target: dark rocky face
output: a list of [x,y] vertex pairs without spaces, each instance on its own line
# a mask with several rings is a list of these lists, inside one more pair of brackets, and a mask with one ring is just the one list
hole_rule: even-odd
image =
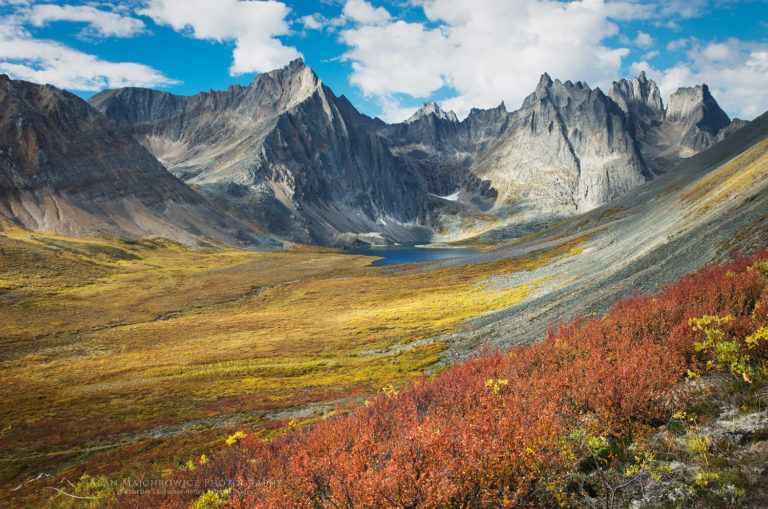
[[706,85],[678,89],[671,97],[666,109],[663,106],[658,88],[654,82],[646,78],[645,73],[631,81],[623,80],[614,83],[611,89],[610,96],[631,119],[644,161],[650,170],[655,173],[662,173],[674,167],[682,158],[689,157],[710,147],[729,132],[730,120],[711,95]]
[[[47,229],[76,234],[103,233],[132,236],[162,235],[187,243],[194,243],[206,236],[239,244],[233,236],[236,230],[250,230],[215,210],[200,196],[169,173],[151,154],[111,121],[80,98],[51,86],[41,86],[0,76],[0,217],[34,229]],[[256,246],[273,243],[252,229],[245,237],[245,244]]]
[[476,214],[492,213],[503,220],[511,214],[557,218],[588,210],[620,196],[689,155],[710,146],[722,129],[723,119],[712,121],[714,108],[702,93],[701,108],[685,108],[668,120],[657,85],[643,74],[614,84],[609,96],[584,84],[554,81],[546,74],[518,111],[508,112],[503,104],[490,110],[473,110],[463,122],[430,101],[404,123],[389,125],[361,114],[343,97],[338,97],[299,59],[284,68],[258,76],[249,87],[237,86],[187,97],[136,88],[105,91],[91,98],[90,103],[129,131],[174,174],[206,195],[232,214],[292,240],[332,245],[351,235],[397,242],[430,240],[436,232],[461,235],[461,228],[471,229]]

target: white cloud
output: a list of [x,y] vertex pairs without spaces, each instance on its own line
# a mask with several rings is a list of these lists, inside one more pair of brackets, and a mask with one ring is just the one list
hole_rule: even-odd
[[345,17],[356,22],[366,24],[383,24],[390,20],[391,16],[387,10],[381,7],[374,7],[369,3],[364,0],[347,0],[343,8],[342,12]]
[[290,10],[284,3],[275,1],[239,0],[149,0],[147,7],[138,13],[151,17],[156,23],[168,25],[178,31],[187,31],[195,38],[221,42],[234,40],[233,62],[229,72],[233,75],[268,71],[282,66],[301,55],[294,47],[284,46],[277,36],[287,35],[290,31],[286,19]]
[[677,39],[669,42],[666,46],[667,51],[676,51],[681,50],[689,46],[691,42],[691,40],[687,38],[680,38],[682,39]]
[[100,10],[94,7],[86,5],[75,6],[71,5],[35,4],[29,11],[26,16],[30,23],[35,26],[43,26],[51,22],[61,21],[80,22],[88,23],[90,29],[86,33],[102,36],[130,37],[145,31],[145,25],[141,20],[128,16],[124,16],[115,12]]
[[111,88],[129,86],[154,87],[178,83],[150,67],[142,64],[126,62],[109,62],[92,55],[78,51],[54,41],[35,39],[21,26],[18,18],[8,16],[0,19],[0,73],[5,73],[15,78],[41,83],[49,83],[61,88],[84,91],[96,91],[107,87]]
[[305,29],[312,30],[318,30],[322,29],[324,25],[324,21],[322,17],[317,14],[312,15],[307,15],[299,18],[299,23],[301,23]]
[[403,107],[395,100],[384,97],[381,101],[383,108],[383,114],[379,117],[386,122],[391,123],[397,123],[409,118],[420,108],[416,106],[408,107]]
[[649,76],[657,81],[665,98],[680,87],[704,83],[708,84],[711,92],[722,108],[731,115],[747,119],[753,118],[768,109],[768,88],[764,86],[768,78],[768,43],[747,43],[733,38],[723,42],[712,42],[705,44],[694,42],[692,47],[687,53],[687,61],[681,62],[665,70],[659,70],[645,62],[634,63],[632,67],[633,73],[645,69]]
[[625,21],[630,20],[640,20],[649,19],[655,16],[656,10],[656,6],[649,2],[633,2],[629,1],[625,2],[617,1],[606,3],[607,15],[612,19]]
[[676,18],[688,19],[701,17],[705,14],[710,0],[662,0],[657,3],[657,13],[659,17],[663,19]]
[[648,34],[639,30],[635,39],[634,44],[641,48],[646,49],[650,48],[654,43],[654,39]]
[[367,26],[342,31],[341,39],[353,49],[344,57],[352,61],[353,72],[350,78],[352,83],[361,87],[365,94],[385,97],[393,93],[405,93],[415,97],[425,97],[443,86],[446,81],[442,73],[451,71],[445,56],[453,51],[451,43],[438,31],[425,29],[421,24],[398,21],[382,26]]
[[641,58],[641,60],[647,61],[652,59],[660,54],[659,50],[655,50],[645,53]]
[[[627,48],[609,48],[602,41],[618,33],[618,27],[607,18],[618,9],[602,0],[578,0],[567,2],[551,0],[519,0],[512,5],[506,0],[419,0],[428,19],[437,28],[430,28],[424,24],[395,21],[352,27],[341,31],[341,40],[350,47],[344,58],[352,62],[351,82],[359,86],[367,96],[377,97],[385,109],[384,116],[391,117],[387,110],[397,106],[391,102],[394,94],[403,93],[415,97],[427,97],[444,86],[453,87],[459,94],[442,105],[447,109],[453,109],[461,118],[473,107],[492,107],[504,100],[508,106],[515,107],[533,90],[541,74],[547,71],[554,77],[585,80],[591,84],[606,86],[618,76],[622,58],[628,54]],[[629,17],[635,6],[626,3],[623,14]]]

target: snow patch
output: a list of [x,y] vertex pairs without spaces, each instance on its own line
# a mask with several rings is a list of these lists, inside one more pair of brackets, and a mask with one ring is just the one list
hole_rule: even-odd
[[459,201],[459,190],[454,193],[446,196],[438,196],[439,198],[450,201]]

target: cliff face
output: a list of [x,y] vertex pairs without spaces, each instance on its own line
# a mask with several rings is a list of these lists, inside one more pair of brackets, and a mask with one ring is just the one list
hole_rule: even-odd
[[645,181],[644,167],[631,134],[629,123],[620,109],[598,89],[592,90],[581,82],[577,83],[554,81],[545,73],[534,92],[526,98],[520,110],[510,114],[499,145],[487,148],[475,171],[491,180],[501,196],[508,198],[531,197],[541,201],[545,208],[555,207],[569,213],[591,209],[619,196]]
[[690,88],[682,88],[671,95],[666,114],[666,119],[671,123],[675,124],[681,134],[680,144],[695,153],[702,151],[715,143],[718,133],[730,125],[731,121],[727,115],[719,106],[710,93],[709,89],[706,84]]
[[642,74],[633,80],[614,83],[609,96],[584,84],[553,80],[546,74],[519,110],[509,113],[504,105],[488,110],[473,110],[463,122],[430,101],[404,123],[389,125],[361,114],[343,97],[338,97],[299,59],[284,68],[258,76],[248,87],[237,86],[187,97],[141,89],[108,90],[93,97],[89,102],[132,134],[175,175],[198,190],[231,215],[259,225],[286,239],[339,246],[353,242],[407,242],[459,236],[476,227],[478,218],[492,216],[499,221],[513,221],[517,214],[545,218],[562,217],[594,208],[627,193],[631,189],[726,135],[729,122],[704,87],[691,89],[696,97],[680,91],[665,111],[657,85]]
[[205,194],[231,214],[262,226],[277,234],[298,241],[325,244],[344,244],[350,236],[363,236],[371,241],[424,241],[430,239],[429,217],[442,203],[432,195],[447,194],[465,183],[483,187],[470,172],[438,170],[407,157],[398,157],[392,140],[378,133],[386,124],[360,114],[344,97],[336,97],[302,61],[295,61],[285,68],[258,76],[250,86],[183,97],[137,89],[106,91],[91,98],[91,104],[130,130],[171,172]]
[[652,172],[661,173],[670,169],[682,159],[689,157],[708,148],[734,130],[731,126],[731,120],[722,110],[710,93],[706,84],[688,88],[681,88],[672,94],[666,110],[663,106],[657,85],[642,73],[631,82],[624,80],[614,82],[609,95],[631,119],[643,158]]
[[155,159],[130,136],[119,129],[107,118],[78,97],[50,86],[42,86],[22,81],[13,81],[3,74],[0,78],[0,219],[33,229],[52,230],[67,234],[82,235],[102,233],[125,236],[160,235],[190,244],[202,241],[204,237],[252,247],[267,247],[277,245],[263,235],[244,226],[212,208],[204,199],[167,172]]

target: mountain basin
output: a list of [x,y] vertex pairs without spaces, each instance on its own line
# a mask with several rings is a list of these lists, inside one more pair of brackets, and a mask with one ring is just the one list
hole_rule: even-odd
[[475,248],[466,246],[450,247],[438,244],[434,245],[424,244],[398,244],[400,245],[370,247],[350,250],[343,252],[346,254],[361,255],[379,257],[380,259],[373,262],[370,266],[379,267],[454,258],[461,258],[478,254],[482,251]]

